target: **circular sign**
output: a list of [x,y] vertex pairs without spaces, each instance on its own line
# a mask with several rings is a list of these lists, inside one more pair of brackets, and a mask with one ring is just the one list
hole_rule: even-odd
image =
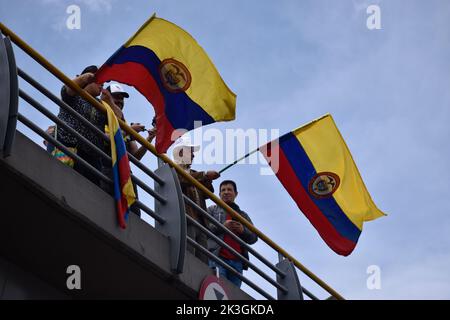
[[199,294],[199,300],[229,300],[228,293],[227,295],[226,291],[219,278],[217,278],[217,277],[212,275],[205,278],[201,286]]
[[191,83],[191,75],[189,71],[184,64],[176,60],[171,58],[172,59],[166,59],[162,61],[159,67],[159,71],[161,80],[164,87],[169,91],[175,93],[182,92],[186,91],[189,87]]
[[308,189],[309,189],[310,194],[317,198],[325,198],[330,197],[336,191],[340,184],[340,179],[338,175],[334,173],[330,172],[322,172],[318,173],[310,180]]

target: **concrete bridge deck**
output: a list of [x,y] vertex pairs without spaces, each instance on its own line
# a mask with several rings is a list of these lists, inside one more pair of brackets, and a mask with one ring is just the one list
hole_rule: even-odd
[[[1,201],[0,220],[0,299],[197,299],[202,280],[213,271],[187,251],[184,272],[176,276],[170,269],[169,239],[157,230],[134,214],[130,215],[127,229],[121,230],[117,224],[113,198],[73,170],[54,159],[35,143],[17,131],[11,156],[4,158],[0,155],[0,197]],[[69,265],[78,265],[81,270],[81,290],[68,290],[66,283],[69,276],[66,271]],[[249,295],[230,284],[225,284],[232,299],[252,299]]]

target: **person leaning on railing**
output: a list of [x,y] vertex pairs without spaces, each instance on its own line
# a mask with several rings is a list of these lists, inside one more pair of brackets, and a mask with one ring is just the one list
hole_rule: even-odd
[[[174,162],[180,166],[194,178],[200,182],[212,192],[214,192],[212,181],[219,178],[220,174],[215,171],[196,171],[190,168],[195,155],[194,152],[198,151],[200,147],[191,143],[188,137],[180,137],[175,143],[173,151]],[[205,211],[206,211],[206,200],[208,196],[180,174],[178,176],[183,194],[190,199]],[[207,236],[194,225],[188,224],[187,227],[187,235],[206,249],[207,247]],[[198,212],[186,202],[186,214],[188,215],[204,226],[207,227],[207,221],[205,217]],[[207,265],[208,263],[208,257],[192,246],[188,246],[187,250],[193,254]]]
[[[72,89],[64,85],[61,90],[61,96],[63,101],[103,132],[107,121],[106,114],[98,110],[87,101],[80,96]],[[76,153],[95,168],[100,171],[102,171],[103,164],[101,156],[80,140],[75,136],[64,130],[64,128],[58,128],[57,133],[57,139],[67,147],[74,148]],[[65,122],[69,126],[75,130],[96,146],[103,151],[107,151],[107,147],[101,137],[87,127],[63,108],[60,108],[58,118]],[[73,81],[91,95],[97,99],[97,101],[102,89],[102,85],[95,83],[95,73],[98,69],[96,66],[92,65],[85,68]],[[94,183],[100,186],[100,179],[84,167],[75,161],[74,165],[74,169]]]
[[[208,208],[208,213],[241,239],[249,244],[254,244],[258,239],[257,235],[251,231],[239,222],[234,220],[223,208],[217,205],[213,205]],[[222,248],[217,242],[212,239],[208,239],[208,249],[226,263],[232,267],[241,274],[248,269],[247,265],[241,261],[231,252],[226,248]],[[220,198],[235,211],[252,224],[252,222],[248,214],[241,210],[235,201],[238,194],[237,190],[237,186],[235,182],[231,180],[223,180],[220,185]],[[208,227],[210,231],[222,239],[227,244],[248,260],[249,259],[248,250],[240,245],[236,240],[212,223],[208,223]],[[214,261],[210,260],[208,265],[212,268],[218,268],[219,274],[240,288],[242,280]]]

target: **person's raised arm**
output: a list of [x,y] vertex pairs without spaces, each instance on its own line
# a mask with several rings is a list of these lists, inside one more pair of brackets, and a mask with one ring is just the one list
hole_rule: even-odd
[[[71,81],[75,82],[79,87],[83,88],[95,81],[95,75],[92,73],[85,73],[79,76],[78,76]],[[76,96],[77,94],[76,92],[67,86],[65,86],[66,92],[69,96]]]
[[[129,147],[130,145],[130,149],[129,151],[132,155],[140,161],[147,151],[147,147],[142,146],[138,148],[138,147],[135,141],[131,141]],[[148,130],[148,135],[147,140],[150,144],[154,138],[156,134],[156,127],[152,129]],[[136,130],[132,124],[132,127],[135,131],[139,132],[141,131]]]

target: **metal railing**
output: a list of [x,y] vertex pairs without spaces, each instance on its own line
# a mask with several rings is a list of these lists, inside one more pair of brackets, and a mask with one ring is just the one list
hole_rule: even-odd
[[[80,140],[92,150],[96,154],[104,159],[107,163],[112,164],[111,157],[78,132],[69,126],[41,104],[21,89],[19,89],[19,96],[31,106],[75,137]],[[45,140],[60,149],[78,162],[90,172],[110,186],[114,182],[108,177],[65,146],[59,141],[41,129],[23,115],[19,113],[18,120]],[[55,96],[22,70],[18,67],[18,75],[41,93],[54,102],[61,108],[67,111],[83,124],[100,136],[106,144],[110,143],[109,137],[82,116],[76,112],[68,105]],[[131,177],[132,181],[143,190],[160,202],[165,203],[167,200],[148,186],[138,178],[132,174]],[[145,212],[160,223],[165,223],[165,219],[157,214],[137,199],[135,206]],[[146,169],[144,172],[151,178],[156,178],[155,181],[162,182],[162,180],[152,171],[144,166],[128,152],[128,156],[137,162],[142,167]]]
[[[118,119],[122,130],[130,135],[138,142],[157,157],[174,169],[176,173],[184,178],[201,191],[207,195],[210,199],[256,235],[278,253],[280,260],[286,260],[338,300],[344,298],[254,226],[217,197],[164,154],[157,154],[155,147],[123,121]],[[0,31],[11,38],[13,42],[58,79],[97,109],[105,113],[105,107],[76,84],[35,51],[4,25],[0,22]],[[226,228],[190,199],[183,195],[184,201],[224,233],[229,235],[257,259],[273,271],[277,277],[285,278],[287,274]],[[185,215],[188,223],[193,225],[212,239],[230,251],[257,274],[277,289],[281,295],[288,293],[288,288],[272,278],[255,265],[244,257],[205,227],[189,216]],[[72,152],[65,146],[20,113],[17,119],[37,134],[76,160],[94,175],[110,185],[113,181],[80,157]],[[62,121],[25,92],[20,89],[19,96],[30,105],[54,122],[78,138],[100,157],[111,164],[111,157]],[[24,80],[60,107],[82,122],[87,127],[100,136],[104,142],[109,143],[109,139],[107,135],[96,127],[23,71],[18,68],[18,75]],[[269,300],[275,298],[227,264],[189,237],[186,237],[185,241],[234,274],[249,286]],[[133,182],[157,201],[164,205],[168,200],[150,187],[137,177],[132,175]],[[166,182],[132,155],[128,154],[130,161],[143,172],[157,183],[162,185]],[[148,214],[161,224],[166,223],[166,219],[140,201],[136,201],[136,206]],[[317,299],[317,297],[301,286],[300,291],[312,299]]]

